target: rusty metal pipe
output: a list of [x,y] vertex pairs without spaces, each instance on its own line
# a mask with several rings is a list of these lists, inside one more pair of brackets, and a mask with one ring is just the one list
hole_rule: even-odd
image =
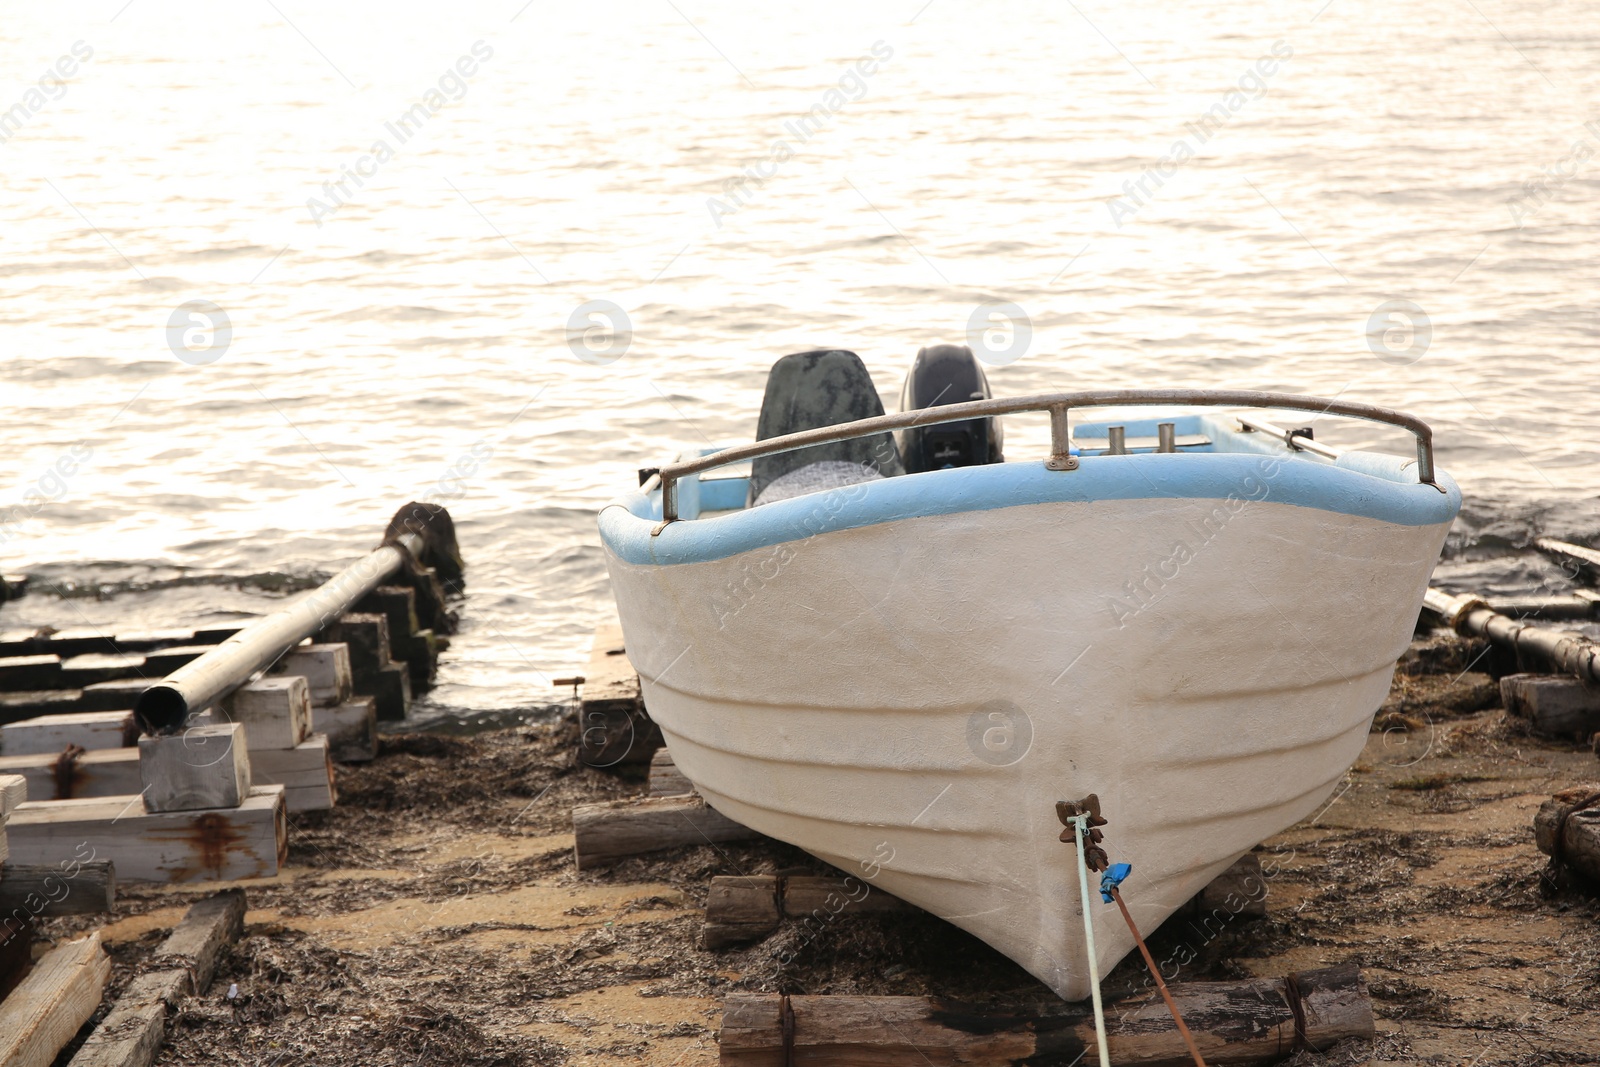
[[291,605],[251,623],[207,653],[176,670],[140,696],[134,712],[141,728],[154,735],[179,730],[192,714],[204,710],[275,663],[288,650],[348,612],[354,604],[377,587],[403,564],[408,554],[419,559],[424,551],[425,539],[416,532],[404,532],[373,551]]
[[1496,612],[1483,599],[1472,596],[1455,596],[1430,587],[1424,597],[1424,606],[1439,616],[1458,633],[1469,636],[1482,636],[1495,644],[1544,659],[1555,668],[1587,682],[1600,684],[1600,644],[1581,636],[1532,626]]

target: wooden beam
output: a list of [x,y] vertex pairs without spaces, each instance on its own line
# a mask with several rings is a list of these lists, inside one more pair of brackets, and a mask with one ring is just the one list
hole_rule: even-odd
[[[808,917],[827,918],[843,914],[888,913],[915,910],[912,906],[855,876],[766,876],[719,876],[712,878],[706,904],[703,942],[706,949],[720,949],[759,940],[775,933],[784,921],[805,921]],[[1246,854],[1175,913],[1174,918],[1202,916],[1223,908],[1230,918],[1265,916],[1267,884],[1256,855]]]
[[0,726],[0,756],[59,754],[69,745],[77,745],[87,750],[128,747],[136,742],[137,732],[131,710],[114,711],[76,712],[35,717]]
[[58,655],[28,655],[14,657],[0,658],[0,690],[13,692],[25,690],[37,690],[62,688],[62,661]]
[[251,753],[251,767],[254,782],[259,785],[284,785],[287,808],[290,812],[326,810],[333,808],[337,797],[328,737],[324,735],[313,735],[293,749],[256,750]]
[[20,913],[36,919],[108,913],[114,910],[116,881],[113,863],[106,861],[80,863],[70,860],[46,865],[30,865],[7,863],[0,865],[0,917]]
[[677,768],[669,750],[664,745],[652,755],[649,772],[648,782],[649,796],[677,796],[694,792],[693,785]]
[[387,617],[381,614],[350,613],[343,616],[313,639],[319,643],[334,642],[347,644],[354,694],[375,698],[377,718],[381,721],[404,720],[411,698],[410,678],[405,665],[392,662]]
[[371,697],[357,697],[336,706],[312,707],[313,732],[328,735],[331,756],[335,761],[348,763],[369,761],[377,757],[378,745],[375,699]]
[[696,795],[677,797],[643,798],[575,807],[572,812],[577,870],[581,871],[608,865],[635,855],[672,848],[753,839],[762,836],[716,812]]
[[813,916],[830,917],[843,914],[902,912],[915,909],[898,898],[870,886],[865,880],[851,876],[714,876],[707,898],[703,938],[706,949],[719,949],[764,938],[775,932],[785,919],[801,921]]
[[19,806],[28,800],[28,783],[25,777],[12,773],[0,772],[0,819],[7,817]]
[[0,724],[10,723],[40,716],[90,710],[85,703],[83,689],[48,689],[11,692],[0,692]]
[[276,876],[286,854],[287,828],[283,786],[254,787],[243,804],[233,809],[161,813],[148,813],[140,796],[131,796],[23,804],[12,814],[8,827],[14,863],[37,865],[58,863],[65,857],[112,861],[119,880],[163,882],[225,881]]
[[[1043,1013],[998,1011],[925,997],[799,996],[742,994],[725,997],[719,1059],[723,1067],[841,1067],[870,1063],[875,1067],[1093,1062],[1096,1041],[1093,1018],[1088,1004],[1065,1004]],[[1300,1047],[1321,1051],[1350,1038],[1371,1040],[1375,1032],[1372,1006],[1357,966],[1349,964],[1277,978],[1172,984],[1169,989],[1208,1064],[1265,1064],[1288,1058]],[[1145,1067],[1188,1067],[1193,1061],[1163,1002],[1142,997],[1107,1006],[1108,1043],[1113,1063]]]
[[310,689],[305,678],[297,674],[265,677],[240,687],[221,703],[226,718],[245,727],[246,747],[252,752],[274,749],[292,749],[304,741],[311,731]]
[[183,812],[237,807],[249,794],[252,778],[245,729],[239,722],[186,728],[181,734],[141,737],[137,745],[144,807],[148,812]]
[[313,643],[294,647],[273,667],[273,674],[296,675],[305,678],[313,707],[341,705],[351,699],[353,681],[348,646],[342,643]]
[[43,957],[17,988],[0,1005],[0,1067],[50,1067],[59,1052],[98,1008],[111,968],[97,932],[86,938],[56,947]]
[[1594,692],[1584,681],[1565,675],[1546,675],[1522,673],[1503,677],[1500,681],[1502,705],[1510,715],[1525,719],[1532,732],[1542,737],[1585,741],[1600,728],[1600,693]]
[[638,676],[626,655],[623,634],[619,623],[612,619],[597,626],[587,667],[583,676],[581,700],[577,713],[580,730],[578,760],[585,765],[600,768],[647,763],[663,742],[658,727],[650,720],[643,704]]
[[167,1013],[185,996],[205,993],[212,980],[221,951],[242,934],[246,903],[243,891],[234,888],[197,902],[146,964],[147,970],[130,982],[112,1011],[104,1018],[71,1060],[70,1067],[150,1067],[165,1039]]
[[116,748],[86,752],[62,765],[61,755],[0,756],[0,774],[11,774],[25,778],[28,788],[28,796],[37,801],[63,800],[90,797],[126,796],[140,793],[143,789],[138,748]]

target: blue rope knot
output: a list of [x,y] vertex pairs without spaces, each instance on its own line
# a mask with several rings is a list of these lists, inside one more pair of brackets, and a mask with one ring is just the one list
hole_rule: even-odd
[[1101,876],[1100,891],[1104,902],[1108,904],[1113,902],[1111,891],[1122,883],[1131,872],[1131,864],[1125,863],[1118,863],[1111,865]]

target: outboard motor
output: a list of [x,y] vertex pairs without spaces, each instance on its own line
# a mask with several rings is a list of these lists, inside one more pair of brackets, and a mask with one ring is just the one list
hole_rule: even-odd
[[[884,415],[883,403],[861,359],[847,350],[816,350],[784,356],[770,370],[757,428],[757,440]],[[805,493],[905,473],[893,435],[886,432],[757,458],[752,462],[748,500],[750,506]]]
[[[997,418],[990,417],[895,431],[905,469],[909,473],[1001,462],[1003,458],[1002,430]],[[901,412],[989,398],[992,394],[982,367],[968,346],[941,344],[920,349],[905,379],[900,400]]]

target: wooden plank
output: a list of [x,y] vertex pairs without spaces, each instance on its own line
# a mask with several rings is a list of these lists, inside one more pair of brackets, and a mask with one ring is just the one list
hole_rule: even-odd
[[70,1062],[70,1067],[150,1067],[164,1041],[167,1010],[187,995],[205,993],[214,975],[216,963],[224,947],[241,937],[246,906],[244,892],[235,888],[198,901],[145,965],[150,970],[131,981],[111,1012],[99,1024]]
[[70,1061],[69,1067],[150,1067],[154,1062],[165,1039],[168,1007],[165,1003],[125,1004],[120,999],[118,1004],[100,1023]]
[[245,728],[248,748],[253,751],[272,749],[292,749],[304,741],[311,731],[310,689],[305,678],[297,675],[265,677],[240,687],[222,703],[223,712],[229,719]]
[[312,707],[312,727],[314,732],[327,735],[332,758],[339,762],[364,762],[376,758],[378,747],[375,700],[371,697],[358,697],[332,707]]
[[13,692],[0,692],[0,724],[6,724],[44,715],[67,713],[84,710],[89,710],[84,703],[82,689],[47,689],[43,690],[25,690]]
[[583,676],[580,704],[577,713],[580,728],[578,758],[584,765],[600,768],[648,763],[663,742],[658,727],[649,719],[643,703],[637,674],[627,657],[622,629],[613,617],[601,623],[596,629],[588,665]]
[[139,753],[136,748],[103,749],[85,753],[64,767],[59,766],[60,755],[0,756],[0,773],[19,775],[27,781],[29,797],[37,801],[61,800],[90,797],[126,796],[140,793],[144,787],[140,770]]
[[381,614],[350,613],[343,616],[315,638],[319,642],[339,642],[347,645],[351,666],[354,694],[375,698],[377,718],[381,721],[403,721],[411,699],[410,677],[406,667],[391,660],[387,617]]
[[353,680],[348,646],[341,643],[322,643],[297,646],[284,655],[273,669],[273,674],[298,675],[305,678],[313,707],[340,705],[351,700]]
[[146,669],[145,656],[131,653],[87,653],[62,660],[58,686],[66,688],[79,688],[105,681],[145,676],[150,673]]
[[144,653],[145,661],[144,674],[152,679],[162,678],[204,655],[215,650],[213,645],[190,645],[154,649]]
[[49,1067],[61,1050],[98,1008],[112,966],[102,947],[98,932],[83,939],[58,946],[41,959],[18,987],[0,1005],[0,1067]]
[[28,800],[28,783],[24,777],[11,773],[0,772],[0,819],[6,818],[19,806]]
[[218,959],[224,947],[241,937],[246,911],[246,898],[243,889],[232,889],[219,892],[192,905],[185,917],[145,965],[151,969],[183,969],[189,974],[194,992],[202,995],[210,985]]
[[86,848],[90,859],[112,861],[120,881],[183,882],[271,877],[277,874],[285,855],[287,827],[283,786],[254,787],[242,805],[230,810],[147,813],[142,798],[137,796],[26,803],[13,812],[8,826],[14,862],[39,865],[57,862]]
[[59,656],[44,654],[0,658],[0,690],[13,692],[25,690],[38,690],[62,688],[62,662]]
[[136,742],[137,732],[132,711],[117,711],[77,712],[37,717],[0,726],[0,756],[32,755],[46,753],[58,754],[69,745],[77,745],[87,750],[128,747]]
[[677,796],[694,792],[693,784],[677,769],[669,750],[664,746],[654,753],[651,758],[648,782],[649,796]]
[[288,810],[292,812],[327,810],[334,806],[337,797],[328,737],[319,734],[312,736],[293,749],[258,750],[251,753],[251,768],[254,782],[261,785],[281,785],[285,787]]
[[81,703],[83,711],[114,710],[131,710],[145,691],[158,682],[157,678],[136,677],[95,683],[85,686],[82,691]]
[[160,630],[118,632],[112,641],[116,649],[128,652],[139,652],[191,645],[196,643],[194,630],[186,629],[166,629]]
[[107,861],[83,863],[70,860],[46,865],[27,865],[8,863],[0,865],[0,914],[8,915],[20,912],[33,918],[47,918],[108,913],[113,910],[115,901],[115,873],[113,864]]
[[245,743],[245,729],[239,722],[185,728],[180,734],[142,737],[137,743],[145,809],[150,812],[196,811],[237,807],[248,795],[252,781],[250,758]]
[[761,835],[718,813],[696,795],[681,797],[642,798],[575,807],[572,812],[577,870],[585,870],[608,865],[631,856],[666,849],[757,838]]
[[[1088,1004],[1063,1004],[1041,1013],[967,1006],[929,997],[799,996],[742,994],[726,996],[720,1039],[720,1063],[726,1067],[839,1067],[872,1063],[873,1067],[1093,1062],[1096,1040],[1092,1012]],[[1349,964],[1278,978],[1172,984],[1169,989],[1204,1058],[1210,1064],[1265,1064],[1289,1057],[1300,1044],[1320,1052],[1348,1038],[1371,1040],[1375,1032],[1372,1005],[1356,965]],[[1142,996],[1107,1006],[1108,1042],[1112,1063],[1145,1067],[1188,1067],[1193,1061],[1162,1000]]]

